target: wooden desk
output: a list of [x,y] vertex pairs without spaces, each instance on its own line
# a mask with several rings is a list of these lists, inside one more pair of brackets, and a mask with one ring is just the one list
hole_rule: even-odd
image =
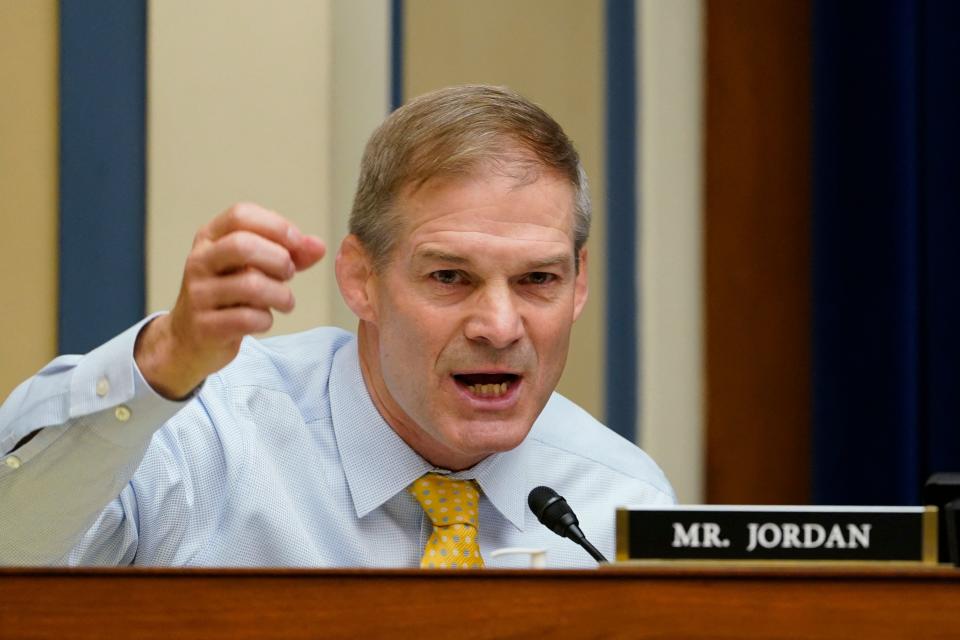
[[574,571],[517,571],[423,572],[415,570],[350,570],[0,569],[0,638],[267,638],[439,637],[439,632],[429,624],[428,613],[447,610],[461,617],[455,637],[572,638],[960,638],[960,572],[952,568],[684,567],[645,567]]

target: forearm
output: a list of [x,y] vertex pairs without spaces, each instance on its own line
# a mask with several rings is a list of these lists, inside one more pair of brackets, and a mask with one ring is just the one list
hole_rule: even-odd
[[[32,564],[53,563],[65,555],[96,520],[101,510],[118,496],[133,475],[154,432],[185,404],[162,399],[148,386],[133,364],[132,348],[140,324],[82,358],[72,357],[60,358],[15,391],[0,411],[0,453],[4,454],[0,466],[0,564]],[[35,432],[31,440],[11,451],[16,444]],[[117,530],[97,532],[104,536],[122,535]]]

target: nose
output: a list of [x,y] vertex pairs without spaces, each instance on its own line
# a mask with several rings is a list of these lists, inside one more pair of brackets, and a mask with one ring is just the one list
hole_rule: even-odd
[[475,298],[471,312],[465,326],[465,334],[468,339],[483,343],[497,349],[507,348],[521,338],[524,332],[523,320],[509,286],[488,286],[474,293]]

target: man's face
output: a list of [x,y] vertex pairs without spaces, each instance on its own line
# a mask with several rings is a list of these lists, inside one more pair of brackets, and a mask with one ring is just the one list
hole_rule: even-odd
[[553,391],[565,364],[571,327],[586,301],[586,255],[581,252],[578,274],[573,251],[573,189],[567,180],[544,172],[534,182],[520,182],[506,171],[430,180],[418,189],[404,191],[396,205],[402,228],[386,268],[368,278],[370,318],[361,324],[361,361],[368,386],[379,410],[401,437],[432,464],[453,469],[467,468],[492,453],[519,446]]

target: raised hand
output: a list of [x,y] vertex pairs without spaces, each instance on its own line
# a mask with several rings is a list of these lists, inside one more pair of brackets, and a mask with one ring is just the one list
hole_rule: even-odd
[[319,238],[303,234],[289,221],[278,214],[254,204],[235,204],[198,231],[187,259],[179,296],[170,314],[156,318],[141,331],[135,347],[135,360],[145,378],[156,391],[169,398],[183,398],[210,374],[222,368],[236,356],[243,336],[268,331],[273,322],[273,310],[288,313],[294,308],[294,297],[287,283],[296,273],[312,266],[325,255],[325,245]]

